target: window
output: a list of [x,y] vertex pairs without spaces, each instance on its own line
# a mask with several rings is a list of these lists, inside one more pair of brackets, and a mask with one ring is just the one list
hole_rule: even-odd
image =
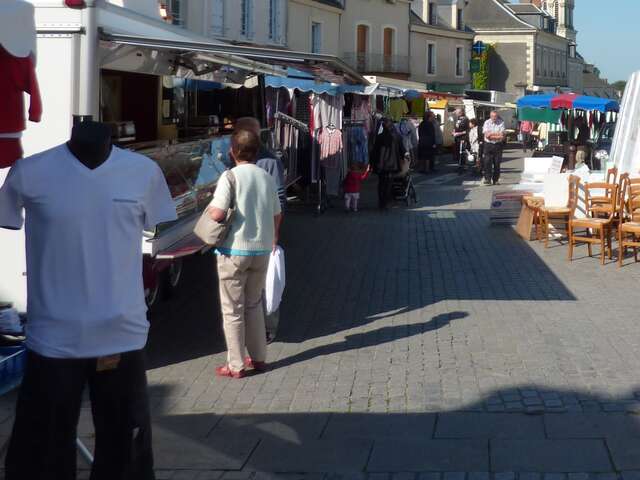
[[369,48],[369,26],[361,24],[357,26],[356,49],[356,53],[357,67],[359,71],[364,71],[368,69],[367,60],[367,56]]
[[461,9],[457,9],[456,23],[456,27],[458,30],[462,30],[464,29],[463,22],[463,10]]
[[429,2],[428,7],[428,14],[429,18],[428,19],[428,23],[431,25],[436,25],[437,23],[437,6],[435,2]]
[[223,36],[225,33],[225,0],[212,0],[211,4],[212,12],[212,34],[216,36]]
[[393,71],[394,49],[394,36],[395,32],[393,28],[387,28],[389,27],[383,29],[383,63],[384,61],[383,70],[386,72]]
[[253,35],[253,0],[241,0],[241,34],[250,39]]
[[312,22],[311,33],[311,53],[322,53],[322,24],[317,22]]
[[269,37],[271,40],[276,42],[280,41],[280,0],[269,0]]
[[427,50],[427,75],[436,75],[436,45],[433,43],[428,43]]
[[162,4],[166,10],[166,14],[167,16],[165,20],[175,25],[183,25],[185,19],[184,10],[186,2],[184,2],[181,0],[166,0]]
[[456,57],[455,74],[458,78],[463,76],[463,72],[464,52],[463,47],[456,47]]

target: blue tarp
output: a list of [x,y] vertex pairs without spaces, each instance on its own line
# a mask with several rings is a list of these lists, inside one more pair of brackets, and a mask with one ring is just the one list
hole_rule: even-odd
[[538,95],[528,95],[520,98],[517,102],[517,108],[550,108],[552,98],[556,96],[555,94],[542,94]]
[[[591,111],[596,110],[602,112],[607,112],[612,111],[616,112],[620,109],[617,101],[609,99],[589,96],[575,95],[562,95],[562,96],[571,98],[572,108]],[[542,94],[538,95],[529,95],[519,98],[517,104],[518,109],[527,108],[553,108],[552,101],[557,97],[562,97],[557,94]]]
[[614,100],[603,98],[587,96],[578,96],[573,103],[573,109],[596,110],[602,112],[607,112],[612,111],[617,112],[619,109],[619,103]]
[[313,92],[319,94],[326,93],[334,96],[345,93],[365,93],[365,86],[361,85],[340,85],[324,82],[317,82],[312,75],[306,72],[292,68],[287,68],[287,77],[282,77],[265,75],[265,83],[266,87],[296,89],[305,92]]

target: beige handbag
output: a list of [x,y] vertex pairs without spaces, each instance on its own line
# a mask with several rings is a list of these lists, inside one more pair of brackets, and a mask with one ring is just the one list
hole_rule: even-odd
[[233,222],[236,207],[235,202],[236,179],[232,170],[228,170],[226,174],[230,185],[231,193],[231,199],[230,206],[227,213],[226,219],[222,222],[217,222],[211,218],[207,207],[194,227],[194,234],[198,237],[205,243],[212,246],[220,246],[226,240]]

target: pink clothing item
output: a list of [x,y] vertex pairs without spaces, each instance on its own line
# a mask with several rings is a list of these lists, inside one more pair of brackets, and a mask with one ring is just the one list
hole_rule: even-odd
[[369,175],[368,171],[363,172],[363,173],[355,171],[350,171],[344,181],[343,185],[345,193],[359,193],[361,190],[361,185],[363,181],[367,179]]
[[520,127],[520,131],[523,133],[531,133],[533,130],[533,125],[531,121],[525,121],[522,121]]
[[338,168],[341,159],[343,148],[342,131],[339,129],[322,128],[318,136],[318,142],[320,146],[320,161],[325,168]]
[[0,46],[0,92],[0,133],[13,133],[23,131],[26,127],[24,111],[24,105],[23,92],[29,93],[30,97],[29,120],[33,122],[39,122],[42,114],[42,105],[33,61],[31,57],[22,58],[13,56]]

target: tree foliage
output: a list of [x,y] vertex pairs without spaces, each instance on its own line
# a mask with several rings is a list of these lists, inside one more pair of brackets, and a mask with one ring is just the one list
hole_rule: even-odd
[[621,92],[624,92],[626,85],[627,82],[622,80],[621,81],[617,81],[612,84],[613,87],[617,90]]

